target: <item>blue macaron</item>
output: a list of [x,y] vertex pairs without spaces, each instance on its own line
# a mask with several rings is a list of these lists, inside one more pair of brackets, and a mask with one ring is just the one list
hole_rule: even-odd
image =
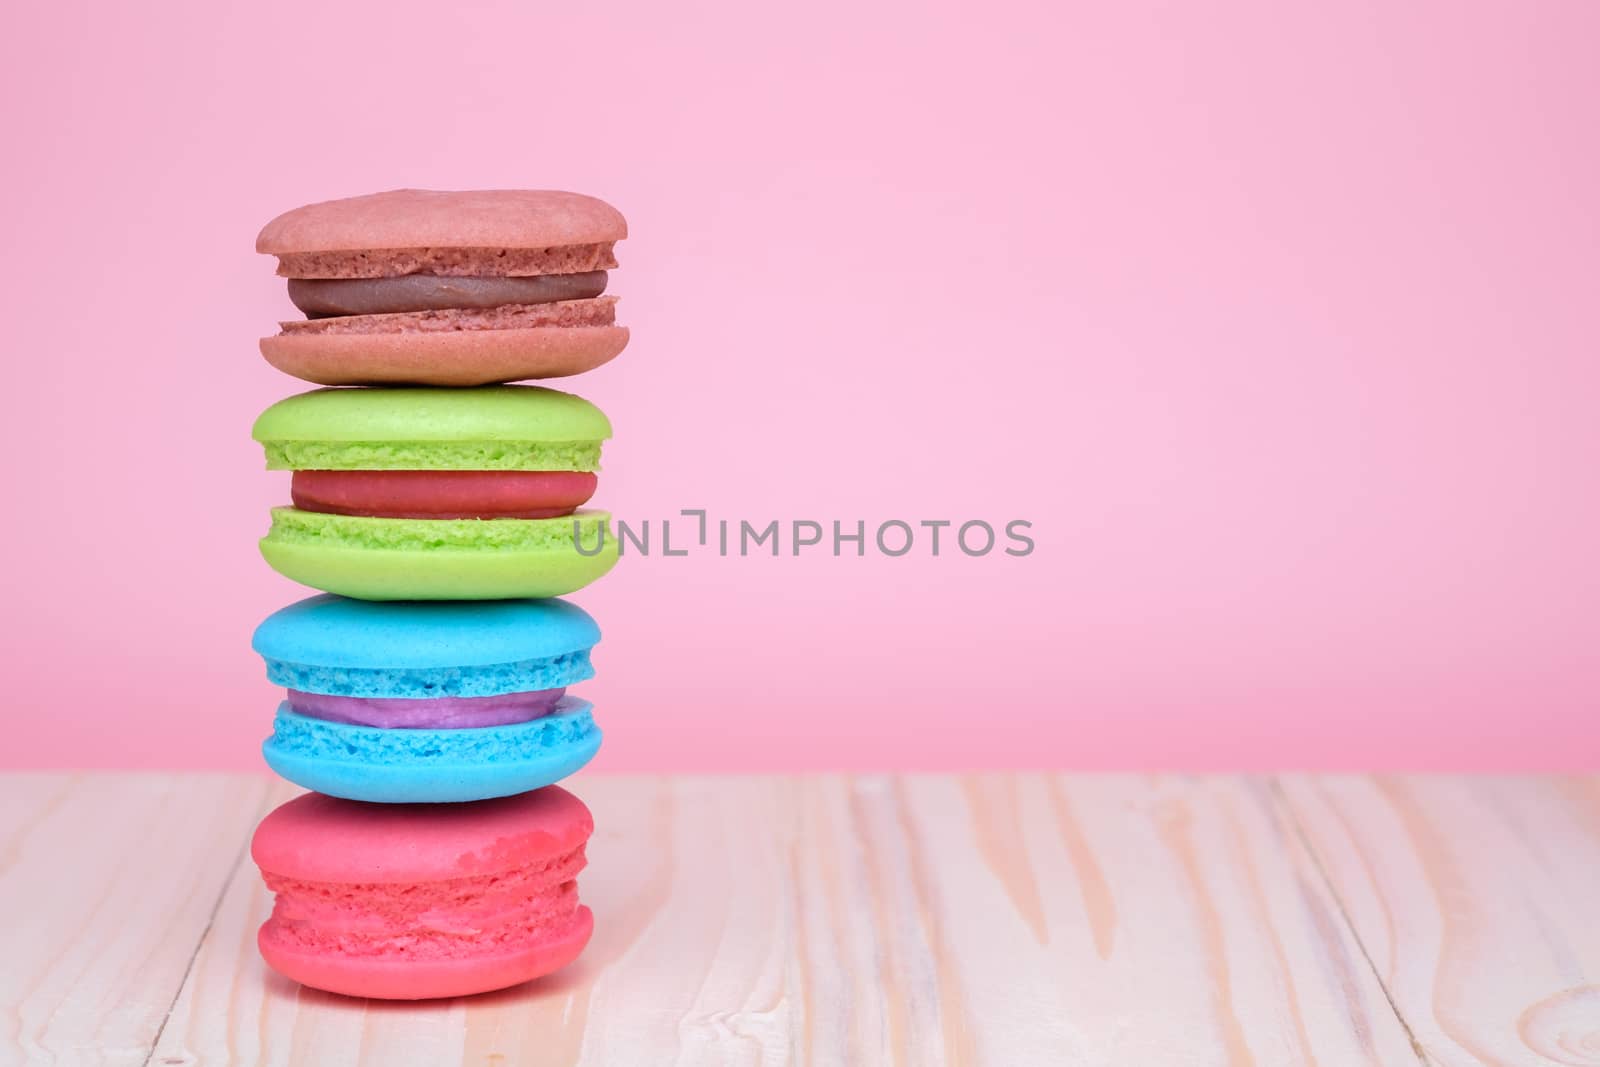
[[252,646],[265,660],[269,680],[288,690],[262,752],[271,768],[288,780],[315,791],[349,799],[390,803],[471,801],[526,792],[556,782],[584,766],[598,750],[601,738],[588,702],[564,694],[567,686],[591,678],[590,651],[601,635],[591,616],[561,600],[370,602],[322,594],[280,610],[257,627]]

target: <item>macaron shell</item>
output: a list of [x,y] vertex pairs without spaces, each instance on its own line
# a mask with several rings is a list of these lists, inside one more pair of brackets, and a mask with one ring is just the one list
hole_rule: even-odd
[[286,398],[270,406],[254,421],[252,437],[264,445],[292,442],[599,442],[611,436],[611,423],[597,407],[576,395],[538,386],[493,385],[475,388],[317,389]]
[[561,712],[518,724],[464,729],[389,729],[310,719],[281,706],[273,735],[262,744],[263,757],[274,772],[293,783],[327,796],[383,804],[453,804],[519,795],[557,783],[588,764],[601,747],[602,734],[593,724],[590,703],[568,697]]
[[322,882],[399,884],[490,875],[559,857],[585,843],[593,832],[593,817],[580,799],[558,786],[535,792],[468,805],[423,805],[398,806],[359,804],[314,793],[301,794],[276,808],[262,820],[251,840],[251,859],[264,871],[288,878]]
[[[251,648],[266,660],[312,668],[361,669],[457,669],[508,664],[586,651],[600,640],[601,632],[593,617],[576,605],[558,600],[512,600],[480,604],[423,603],[382,605],[318,594],[280,609],[255,628]],[[344,685],[320,691],[377,696],[421,696],[410,691],[376,692],[360,686]],[[581,673],[535,686],[541,688],[570,684],[593,676],[584,662]],[[478,695],[509,690],[475,689],[454,695]],[[452,695],[452,689],[440,686],[436,695]],[[306,688],[303,678],[290,688]]]
[[[358,524],[404,524],[415,529],[419,543],[429,540],[429,528],[439,529],[449,524],[474,523],[479,529],[461,527],[460,547],[375,547],[334,535],[314,541],[285,540],[274,530],[259,543],[265,561],[285,577],[325,592],[366,600],[489,600],[557,597],[576,592],[609,572],[618,560],[619,544],[610,533],[608,513],[579,511],[576,516],[598,516],[609,532],[594,555],[580,554],[569,539],[573,519],[523,520],[434,520],[376,519],[274,509],[278,512],[295,512],[297,523],[328,528]],[[494,527],[503,523],[564,524],[569,533],[568,540],[536,547],[510,547],[498,542]]]
[[309,952],[293,948],[273,936],[271,924],[263,924],[258,934],[258,947],[268,965],[287,978],[313,988],[349,996],[399,1000],[417,1000],[470,995],[514,986],[555,971],[577,960],[593,933],[593,914],[587,906],[578,907],[577,921],[559,934],[506,951],[455,959],[425,960],[388,957],[355,957],[326,952]]
[[328,386],[417,384],[459,387],[564,377],[580,374],[604,365],[622,352],[630,338],[628,328],[617,326],[575,326],[451,331],[435,333],[285,334],[261,338],[260,349],[267,362],[279,370],[306,381]]
[[627,237],[626,221],[618,210],[596,197],[558,190],[486,190],[452,191],[401,189],[311,204],[285,212],[269,222],[258,234],[255,251],[265,254],[352,250],[375,250],[426,247],[463,248],[533,248],[611,242]]

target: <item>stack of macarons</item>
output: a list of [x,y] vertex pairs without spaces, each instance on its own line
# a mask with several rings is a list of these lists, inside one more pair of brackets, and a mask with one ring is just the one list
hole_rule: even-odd
[[251,853],[276,899],[258,939],[264,959],[283,975],[318,989],[359,996],[417,1000],[509,987],[566,965],[583,950],[594,922],[576,893],[592,819],[581,801],[555,784],[588,763],[601,745],[590,704],[567,688],[594,676],[589,654],[601,635],[592,617],[562,599],[605,574],[618,558],[607,512],[588,508],[610,422],[588,401],[553,389],[508,383],[578,374],[615,358],[629,339],[605,287],[627,224],[616,210],[595,198],[555,191],[397,191],[300,207],[263,228],[256,250],[276,256],[293,304],[306,315],[260,343],[271,365],[321,387],[271,405],[254,424],[269,469],[291,471],[290,506],[274,508],[261,554],[279,573],[322,592],[277,611],[258,627],[252,644],[284,695],[263,752],[273,771],[312,791],[276,809],[257,828]]

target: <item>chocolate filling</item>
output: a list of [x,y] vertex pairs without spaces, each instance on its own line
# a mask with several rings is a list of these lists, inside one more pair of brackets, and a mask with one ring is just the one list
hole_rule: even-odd
[[288,279],[288,291],[291,300],[310,320],[338,316],[382,314],[459,309],[483,309],[511,305],[531,305],[595,298],[604,293],[608,279],[605,270],[579,273],[515,277],[450,277],[420,274],[383,278],[328,279]]

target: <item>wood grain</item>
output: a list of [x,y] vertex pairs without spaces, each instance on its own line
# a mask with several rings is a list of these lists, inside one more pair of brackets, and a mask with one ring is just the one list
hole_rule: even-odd
[[1071,779],[1034,775],[963,778],[580,778],[573,787],[594,809],[598,829],[581,890],[600,918],[595,940],[579,964],[559,976],[505,993],[431,1005],[380,1005],[299,990],[265,971],[251,939],[271,903],[248,870],[232,883],[156,1050],[152,1063],[647,1064],[1393,1064],[1415,1061],[1402,1029],[1265,783],[1210,779]]
[[1283,781],[1284,792],[1379,976],[1430,1062],[1448,1066],[1547,1067],[1600,1064],[1600,779],[1381,778],[1290,778]]
[[0,1062],[144,1064],[266,796],[266,779],[237,776],[87,775],[0,775],[0,915],[5,916],[0,959]]
[[905,813],[939,922],[946,966],[959,977],[958,996],[979,1061],[987,1063],[1402,1065],[1415,1059],[1402,1029],[1339,919],[1338,910],[1262,781],[1236,779],[1014,776],[966,780],[911,779],[883,800]]
[[1600,787],[1592,780],[1151,777],[1020,774],[959,777],[629,778],[580,776],[573,784],[598,822],[580,891],[597,912],[597,936],[579,963],[552,978],[488,996],[422,1004],[367,1003],[299,988],[264,968],[253,940],[272,903],[243,851],[256,817],[298,790],[260,777],[0,776],[0,903],[9,917],[0,946],[0,1063],[419,1065],[783,1064],[1208,1065],[1231,1067],[1600,1063],[1600,921]]

